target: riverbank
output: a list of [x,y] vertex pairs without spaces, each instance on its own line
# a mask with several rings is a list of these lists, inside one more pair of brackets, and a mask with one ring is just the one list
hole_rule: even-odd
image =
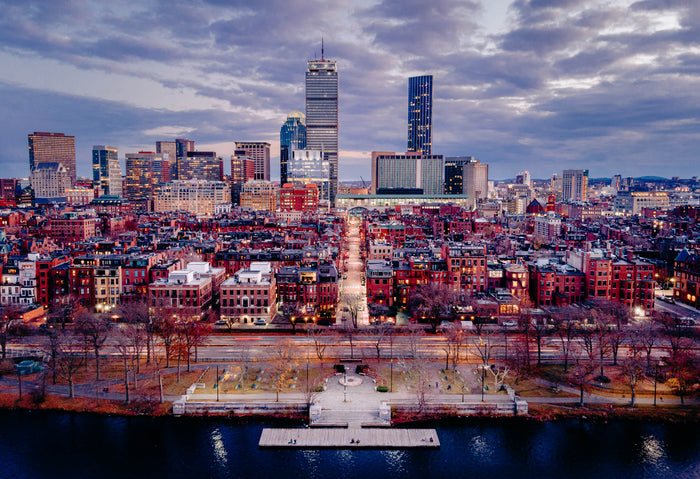
[[[499,415],[493,416],[481,414],[467,417],[448,414],[393,414],[392,424],[398,426],[415,426],[434,423],[477,420],[506,420],[521,419],[542,422],[575,419],[598,420],[631,420],[647,422],[694,423],[700,424],[700,406],[682,406],[665,407],[643,406],[639,407],[599,405],[580,407],[566,405],[530,403],[528,414],[516,418]],[[122,401],[107,400],[90,398],[78,398],[70,399],[62,396],[48,395],[42,400],[32,395],[24,395],[20,401],[16,394],[8,393],[0,393],[0,409],[7,410],[45,411],[92,414],[115,416],[135,416],[172,417],[172,402],[159,403],[155,401],[135,400],[127,404]],[[305,419],[296,415],[264,415],[260,414],[238,415],[223,414],[219,415],[208,414],[200,416],[185,416],[189,418],[226,418],[235,422],[246,422],[252,420],[268,420],[276,422],[303,424]]]

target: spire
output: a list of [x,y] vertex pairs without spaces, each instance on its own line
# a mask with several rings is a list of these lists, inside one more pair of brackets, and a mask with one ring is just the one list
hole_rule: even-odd
[[323,30],[322,33],[322,50],[321,61],[325,61],[324,56],[324,43]]

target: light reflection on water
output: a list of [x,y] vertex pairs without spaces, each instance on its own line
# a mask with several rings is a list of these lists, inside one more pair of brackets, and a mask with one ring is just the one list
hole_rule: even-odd
[[396,475],[401,475],[406,472],[407,458],[407,453],[403,450],[381,450],[381,455],[385,461],[390,470],[395,471]]
[[211,439],[214,456],[219,466],[222,467],[226,466],[228,463],[228,455],[224,445],[222,435],[218,427],[212,431],[211,435]]

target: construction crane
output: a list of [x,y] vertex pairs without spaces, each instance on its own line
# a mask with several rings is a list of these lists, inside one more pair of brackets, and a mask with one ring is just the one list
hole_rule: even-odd
[[360,177],[364,188],[368,188],[365,181],[362,176]]

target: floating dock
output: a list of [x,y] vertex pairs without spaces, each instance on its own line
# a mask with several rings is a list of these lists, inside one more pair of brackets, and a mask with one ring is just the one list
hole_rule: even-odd
[[359,449],[366,448],[389,449],[420,448],[437,448],[441,446],[435,429],[356,428],[268,428],[262,431],[258,447],[271,448],[290,448],[313,449],[327,448],[346,449]]

